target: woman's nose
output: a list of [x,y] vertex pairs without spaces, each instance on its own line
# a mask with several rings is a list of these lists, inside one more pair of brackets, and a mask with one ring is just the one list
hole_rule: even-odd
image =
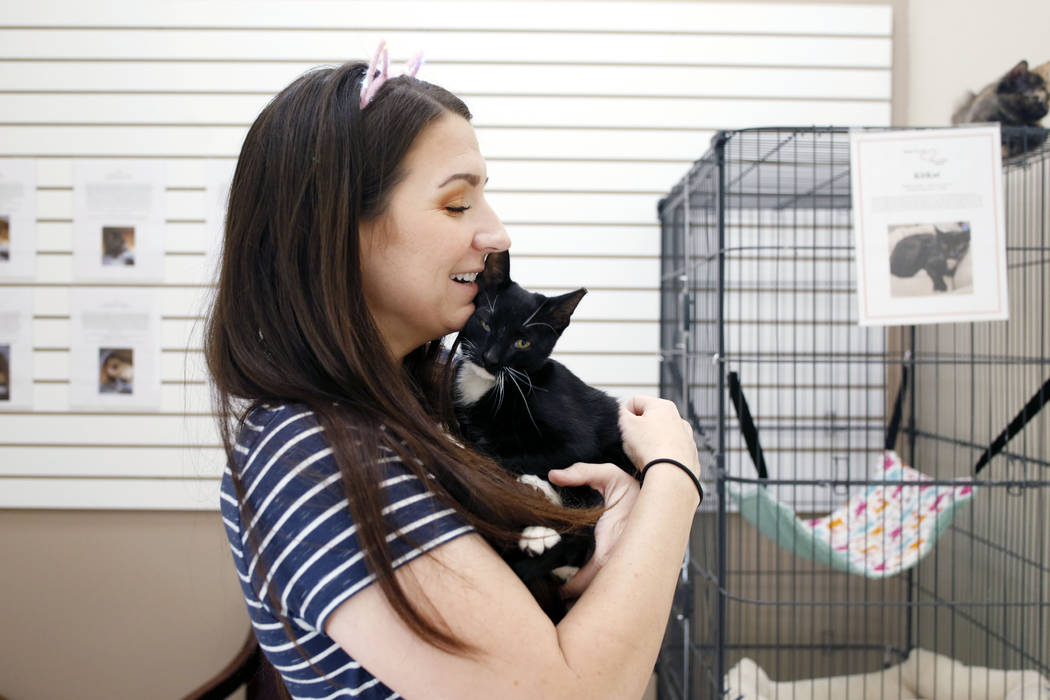
[[473,244],[476,249],[485,253],[491,253],[500,252],[509,248],[511,244],[511,241],[508,234],[502,223],[497,220],[495,223],[487,227],[485,231],[480,231],[475,234]]

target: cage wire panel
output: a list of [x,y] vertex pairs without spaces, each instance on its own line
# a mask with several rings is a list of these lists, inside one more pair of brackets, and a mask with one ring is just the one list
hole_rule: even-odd
[[977,494],[919,565],[893,577],[873,579],[832,569],[782,549],[740,516],[727,490],[759,482],[727,390],[727,374],[737,372],[764,448],[770,493],[804,517],[825,515],[871,485],[871,471],[881,458],[888,420],[905,366],[913,378],[905,396],[905,419],[895,447],[905,462],[938,481],[973,475],[976,459],[1050,376],[1050,154],[1043,131],[1004,131],[1012,157],[1004,160],[1010,321],[887,328],[858,326],[850,186],[849,132],[841,128],[762,128],[718,133],[708,151],[659,204],[662,234],[661,329],[661,395],[674,400],[697,429],[705,490],[658,667],[660,698],[723,698],[725,673],[747,656],[777,682],[871,672],[902,662],[915,648],[928,649],[969,665],[1050,672],[1050,540],[1045,519],[1050,502],[1050,406],[1031,421],[977,477]]

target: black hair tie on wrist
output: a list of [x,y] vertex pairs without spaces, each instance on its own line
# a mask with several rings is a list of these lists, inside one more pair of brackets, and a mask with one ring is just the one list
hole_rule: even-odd
[[666,463],[671,464],[677,467],[687,474],[694,484],[700,498],[701,504],[704,494],[701,484],[697,476],[687,467],[683,464],[673,459],[667,458],[659,458],[651,461],[642,469],[640,482],[644,483],[645,473],[653,466],[660,463]]

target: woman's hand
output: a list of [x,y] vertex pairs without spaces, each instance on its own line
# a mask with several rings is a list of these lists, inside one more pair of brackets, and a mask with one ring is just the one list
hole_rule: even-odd
[[674,459],[686,466],[699,478],[700,466],[692,426],[681,417],[675,404],[667,400],[645,396],[634,396],[621,406],[619,422],[625,453],[640,471],[651,460],[662,458]]
[[599,519],[595,527],[595,551],[590,559],[561,589],[562,597],[573,598],[580,596],[609,558],[619,539],[640,491],[639,485],[635,478],[613,464],[577,463],[566,469],[548,471],[548,481],[560,487],[587,485],[600,493],[608,509]]

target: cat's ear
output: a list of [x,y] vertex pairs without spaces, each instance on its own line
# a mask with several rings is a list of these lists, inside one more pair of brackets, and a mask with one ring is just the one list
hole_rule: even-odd
[[489,254],[486,258],[484,270],[479,277],[478,282],[481,289],[497,291],[507,287],[510,282],[510,272],[509,251],[505,250],[500,252]]
[[1022,60],[1017,64],[1004,76],[1004,80],[1015,80],[1021,78],[1029,72],[1029,69],[1027,60]]
[[570,318],[581,299],[588,292],[584,287],[566,294],[549,298],[544,302],[542,311],[546,320],[554,329],[559,335],[569,324]]

